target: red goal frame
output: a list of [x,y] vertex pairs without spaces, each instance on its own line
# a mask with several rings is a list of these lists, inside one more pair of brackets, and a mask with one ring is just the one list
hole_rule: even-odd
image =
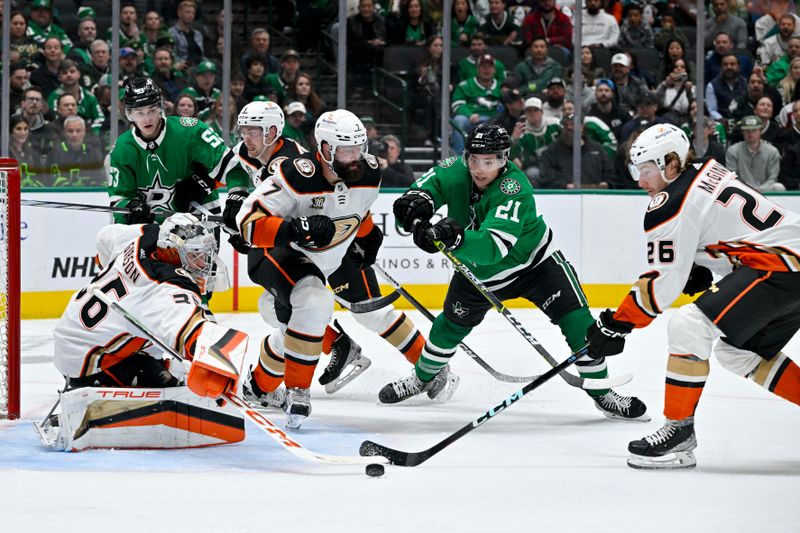
[[19,164],[15,159],[5,158],[0,158],[0,172],[7,172],[7,189],[5,198],[0,197],[0,209],[5,209],[7,224],[3,241],[0,245],[6,247],[7,257],[6,317],[7,323],[7,367],[0,371],[7,371],[7,404],[5,413],[8,419],[16,419],[20,417],[20,248],[21,241],[20,190],[21,178]]

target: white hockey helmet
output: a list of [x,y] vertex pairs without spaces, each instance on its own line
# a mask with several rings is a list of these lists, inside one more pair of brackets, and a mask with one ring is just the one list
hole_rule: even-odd
[[667,155],[674,152],[680,158],[681,168],[685,165],[691,145],[687,136],[680,128],[671,124],[657,124],[647,129],[638,136],[631,146],[629,152],[629,171],[634,180],[638,181],[639,177],[638,165],[650,161],[654,162],[658,168],[664,181],[667,181],[665,172]]
[[[367,152],[367,145],[368,141],[365,127],[359,118],[351,112],[343,109],[338,109],[334,111],[323,113],[315,123],[315,136],[318,149],[322,158],[329,166],[333,165],[337,148],[342,147],[359,146],[362,158]],[[329,143],[331,151],[330,161],[326,159],[322,146],[323,142]]]
[[195,216],[187,213],[175,213],[166,219],[160,226],[157,247],[167,250],[173,249],[178,253],[181,265],[198,284],[201,289],[206,289],[211,278],[216,260],[217,248],[217,242],[212,230],[199,221]]
[[[244,126],[252,126],[262,128],[264,145],[268,146],[276,141],[282,134],[285,123],[284,113],[279,105],[270,101],[257,101],[246,104],[238,114],[237,125],[240,128]],[[267,142],[268,135],[272,127],[276,127],[277,135],[271,144]]]

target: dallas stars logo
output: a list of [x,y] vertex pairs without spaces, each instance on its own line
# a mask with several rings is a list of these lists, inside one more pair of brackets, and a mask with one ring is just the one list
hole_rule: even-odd
[[518,193],[521,189],[521,185],[517,181],[512,178],[506,178],[501,181],[500,185],[500,189],[504,194],[509,195],[514,195]]
[[174,189],[172,188],[163,186],[160,180],[160,173],[157,171],[150,186],[143,189],[139,189],[144,196],[148,205],[152,208],[158,207],[162,207],[169,210],[171,207],[171,203],[174,193]]

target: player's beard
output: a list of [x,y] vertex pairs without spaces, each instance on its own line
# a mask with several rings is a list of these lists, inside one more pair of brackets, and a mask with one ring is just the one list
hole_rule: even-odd
[[333,165],[333,169],[337,176],[347,183],[358,182],[363,177],[365,170],[364,171],[363,161],[360,159],[347,164],[334,160]]

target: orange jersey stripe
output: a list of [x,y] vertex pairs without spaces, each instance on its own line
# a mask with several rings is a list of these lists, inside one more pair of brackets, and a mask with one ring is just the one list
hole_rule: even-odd
[[636,302],[633,296],[629,293],[625,298],[613,316],[614,319],[626,322],[633,324],[635,328],[643,328],[650,324],[655,318],[644,312]]
[[282,223],[284,222],[284,219],[276,216],[270,216],[257,219],[254,223],[251,233],[252,237],[251,244],[256,247],[265,248],[273,248],[275,245],[275,239]]
[[366,217],[362,222],[356,235],[356,237],[363,237],[370,233],[374,229],[374,224],[371,213],[367,213]]

